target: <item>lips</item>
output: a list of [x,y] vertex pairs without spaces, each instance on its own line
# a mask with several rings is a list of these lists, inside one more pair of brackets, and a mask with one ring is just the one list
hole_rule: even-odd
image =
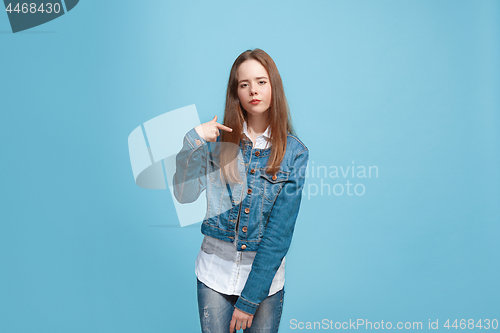
[[251,102],[250,100],[250,104],[256,105],[257,104],[261,102],[261,101],[257,99],[253,99]]

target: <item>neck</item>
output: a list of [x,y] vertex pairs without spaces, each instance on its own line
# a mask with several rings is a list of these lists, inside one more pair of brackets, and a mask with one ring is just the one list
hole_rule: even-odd
[[267,128],[269,125],[268,112],[258,115],[254,115],[248,114],[247,118],[247,130],[249,134],[255,134],[260,135],[265,132]]

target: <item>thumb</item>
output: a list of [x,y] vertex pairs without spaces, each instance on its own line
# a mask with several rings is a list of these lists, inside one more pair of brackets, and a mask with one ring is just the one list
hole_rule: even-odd
[[213,121],[215,121],[216,123],[217,119],[217,115],[216,114],[212,120]]

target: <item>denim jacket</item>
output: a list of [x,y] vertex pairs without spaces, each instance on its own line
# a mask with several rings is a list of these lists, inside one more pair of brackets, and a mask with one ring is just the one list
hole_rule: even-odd
[[309,154],[307,147],[295,136],[288,133],[286,151],[278,172],[273,176],[265,172],[271,149],[253,149],[251,140],[243,139],[239,142],[238,170],[244,182],[228,185],[220,178],[218,153],[225,143],[220,143],[220,135],[215,143],[204,141],[193,128],[185,135],[182,148],[176,157],[176,170],[173,180],[175,197],[181,203],[194,202],[205,189],[207,200],[207,212],[201,226],[201,233],[232,243],[238,231],[237,244],[238,251],[256,251],[252,267],[244,288],[235,305],[238,309],[252,315],[256,312],[258,306],[268,295],[273,278],[289,248],[300,206]]

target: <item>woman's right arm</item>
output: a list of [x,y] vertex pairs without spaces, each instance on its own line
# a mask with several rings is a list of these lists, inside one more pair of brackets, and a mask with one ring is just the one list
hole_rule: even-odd
[[187,203],[194,202],[200,195],[206,187],[207,183],[206,177],[207,155],[207,143],[203,138],[199,136],[194,128],[184,135],[184,140],[182,148],[175,158],[175,172],[173,181],[174,187],[174,197],[181,203]]
[[206,177],[208,146],[207,142],[216,142],[220,133],[219,129],[228,131],[232,131],[232,129],[217,122],[217,115],[210,121],[200,125],[192,129],[185,135],[182,148],[176,157],[176,171],[173,178],[174,195],[179,203],[190,203],[195,201],[206,187],[207,182]]
[[206,161],[208,150],[207,142],[197,132],[194,127],[185,135],[182,148],[176,156],[176,171],[173,178],[173,185],[174,195],[179,203],[190,203],[195,201],[206,187]]

